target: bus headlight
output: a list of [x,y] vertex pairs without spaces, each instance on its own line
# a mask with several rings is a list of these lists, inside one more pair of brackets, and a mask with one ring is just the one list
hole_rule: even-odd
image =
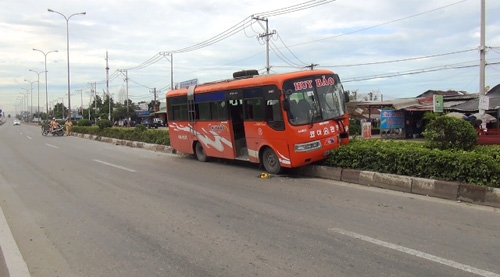
[[318,149],[322,147],[320,141],[314,141],[312,142],[300,144],[295,144],[294,148],[295,150],[295,152],[303,152],[310,151]]

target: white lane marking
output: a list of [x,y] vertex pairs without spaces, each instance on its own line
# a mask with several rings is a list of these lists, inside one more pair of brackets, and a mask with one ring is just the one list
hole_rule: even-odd
[[136,172],[136,170],[130,169],[125,167],[110,163],[95,159],[93,159],[93,161],[106,165],[120,169],[131,172]]
[[46,145],[53,148],[57,148],[58,150],[59,146],[58,148],[57,146],[46,143]]
[[383,241],[359,234],[351,232],[337,228],[330,228],[327,230],[334,232],[371,243],[394,250],[398,251],[434,262],[442,264],[457,269],[475,274],[480,276],[491,277],[500,277],[500,274],[498,274],[476,268],[463,264],[429,254],[416,250],[391,243]]
[[1,251],[2,251],[7,269],[11,276],[18,276],[29,277],[30,275],[27,265],[24,259],[12,234],[12,233],[3,213],[3,211],[0,207],[0,244],[2,247]]
[[31,139],[33,138],[29,136],[25,136],[29,139]]

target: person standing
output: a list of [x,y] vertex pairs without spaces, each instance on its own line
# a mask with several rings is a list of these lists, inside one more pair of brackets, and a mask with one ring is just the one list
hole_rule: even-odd
[[70,134],[73,123],[72,122],[70,119],[71,118],[67,118],[66,122],[65,123],[66,132],[66,136],[69,136]]

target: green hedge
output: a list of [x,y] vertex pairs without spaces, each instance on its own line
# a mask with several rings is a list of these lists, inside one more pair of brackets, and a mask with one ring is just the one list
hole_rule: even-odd
[[159,144],[166,145],[170,145],[170,139],[168,130],[151,130],[140,128],[133,128],[111,127],[102,129],[96,126],[73,126],[72,131],[73,132],[113,138],[134,141],[142,141],[140,142]]
[[327,166],[347,168],[418,177],[460,182],[493,187],[500,187],[500,146],[476,146],[471,151],[428,149],[424,143],[415,142],[371,139],[373,140],[352,140],[349,145],[345,145],[332,151],[325,163]]

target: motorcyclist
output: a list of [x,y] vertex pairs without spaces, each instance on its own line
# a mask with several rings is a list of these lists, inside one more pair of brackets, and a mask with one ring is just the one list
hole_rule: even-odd
[[51,122],[50,123],[50,133],[52,133],[54,129],[58,127],[59,124],[58,123],[55,118],[52,118]]

